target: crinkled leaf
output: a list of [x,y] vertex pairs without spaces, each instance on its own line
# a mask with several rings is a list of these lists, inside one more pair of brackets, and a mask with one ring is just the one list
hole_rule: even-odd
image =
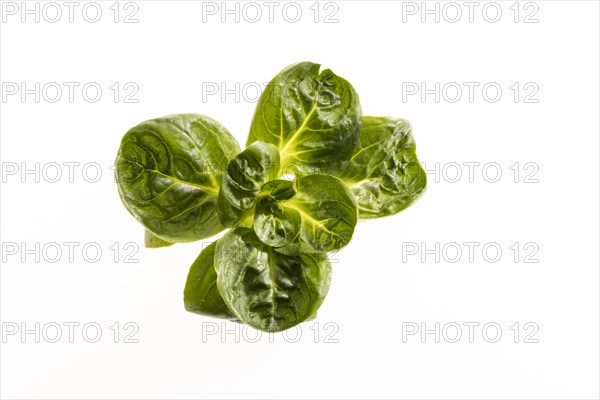
[[354,151],[360,134],[361,118],[361,109],[358,95],[350,83],[327,69],[319,73],[320,65],[309,62],[302,62],[288,66],[282,71],[268,84],[259,100],[251,126],[247,145],[258,140],[276,145],[281,155],[282,172],[300,175],[317,172],[332,174],[337,174],[344,168]]
[[115,175],[121,199],[129,212],[149,230],[162,239],[171,242],[189,242],[212,236],[223,229],[216,214],[217,197],[223,173],[229,162],[240,150],[238,144],[230,133],[218,122],[208,117],[194,114],[180,114],[145,121],[128,131],[123,138],[115,163]]
[[258,141],[253,143],[229,162],[227,169],[224,175],[218,198],[218,206],[217,211],[220,222],[227,227],[235,226],[251,214],[262,185],[266,180],[275,178],[279,171],[279,155],[277,147],[271,144]]
[[[349,188],[339,179],[330,175],[320,174],[312,174],[300,178],[292,182],[282,180],[270,182],[264,185],[256,209],[254,224],[254,229],[257,235],[264,243],[279,247],[286,245],[293,240],[297,231],[297,216],[299,216],[301,229],[298,237],[300,242],[293,245],[301,245],[303,250],[321,252],[339,249],[347,244],[352,237],[357,221],[357,207],[356,202]],[[277,187],[279,191],[286,194],[287,198],[277,199],[270,195],[273,186]],[[285,249],[281,251],[290,254]]]
[[406,208],[419,198],[426,188],[426,175],[418,160],[416,153],[416,146],[412,136],[410,123],[404,119],[384,117],[364,117],[362,131],[357,148],[351,160],[340,176],[351,189],[357,200],[360,218],[376,218],[394,214],[399,212]]
[[300,214],[297,210],[290,208],[284,206],[281,201],[291,198],[295,193],[294,185],[292,181],[278,180],[265,183],[261,190],[259,199],[255,207],[254,220],[254,230],[259,239],[264,243],[273,247],[282,247],[293,241],[299,234],[301,227],[301,219]]
[[225,303],[217,288],[217,275],[214,266],[214,259],[216,242],[213,242],[202,251],[190,268],[184,291],[184,304],[187,311],[202,315],[220,318],[231,319],[236,319]]
[[254,219],[254,230],[261,241],[266,244],[273,247],[282,247],[293,241],[297,237],[300,232],[301,226],[301,217],[299,212],[295,209],[282,206],[280,202],[268,197],[263,197],[257,204]]
[[302,254],[295,256],[289,256],[275,252],[273,248],[262,243],[251,229],[238,227],[226,235],[217,242],[215,261],[215,267],[218,277],[217,281],[218,289],[230,310],[242,321],[257,329],[270,332],[282,331],[298,324],[313,316],[325,298],[330,285],[331,267],[324,254]]

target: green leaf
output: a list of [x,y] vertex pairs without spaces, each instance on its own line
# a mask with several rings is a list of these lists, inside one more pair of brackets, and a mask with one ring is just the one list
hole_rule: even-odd
[[359,217],[364,219],[381,217],[398,213],[412,204],[422,195],[426,187],[427,181],[425,172],[420,164],[416,154],[416,146],[412,136],[410,123],[404,119],[384,117],[364,117],[359,144],[351,160],[340,176],[351,189],[358,203]]
[[301,224],[301,218],[300,214],[297,210],[283,206],[275,200],[268,197],[261,199],[257,205],[254,220],[254,230],[261,241],[266,244],[273,247],[282,247],[293,241],[297,237],[300,232]]
[[227,319],[235,319],[235,317],[228,308],[218,290],[217,285],[217,275],[214,266],[214,260],[216,244],[218,242],[213,242],[202,251],[190,268],[184,291],[184,304],[187,311],[202,315]]
[[287,207],[295,208],[300,212],[302,221],[301,237],[303,241],[319,251],[330,251],[342,248],[351,240],[357,221],[357,204],[349,188],[339,179],[330,175],[314,174],[297,179],[295,183],[296,195],[286,203]]
[[[357,205],[352,193],[343,181],[330,175],[320,174],[313,174],[299,178],[293,182],[280,180],[269,182],[263,186],[256,208],[254,223],[254,229],[258,237],[266,244],[276,247],[280,247],[288,244],[299,234],[300,242],[293,245],[300,246],[302,251],[314,251],[321,252],[335,250],[345,246],[351,239],[357,222]],[[284,249],[285,254],[292,254],[288,249]]]
[[229,162],[227,169],[223,177],[222,185],[219,192],[217,213],[220,221],[226,227],[236,226],[251,214],[262,185],[268,178],[272,179],[279,173],[279,155],[278,150],[274,145],[257,141],[253,143]]
[[273,180],[264,184],[261,189],[260,193],[260,197],[267,196],[279,201],[288,200],[292,198],[296,193],[294,182],[289,180]]
[[293,241],[300,234],[301,222],[300,214],[297,210],[283,206],[280,200],[286,200],[295,195],[294,185],[292,181],[276,180],[268,182],[262,187],[260,196],[255,209],[254,220],[254,230],[258,238],[264,243],[273,247],[281,247]]
[[145,121],[128,131],[123,138],[115,163],[115,175],[121,199],[129,212],[149,230],[162,239],[171,242],[190,242],[212,236],[224,229],[218,219],[216,212],[217,198],[223,173],[231,159],[240,151],[239,146],[231,134],[218,122],[206,116],[191,114],[180,114]]
[[169,242],[165,241],[153,234],[149,231],[146,228],[144,237],[145,247],[148,248],[154,248],[167,247],[173,245],[174,243]]
[[276,145],[280,152],[282,168],[282,173],[301,175],[318,172],[336,175],[345,167],[357,144],[361,125],[361,109],[358,95],[350,83],[327,69],[319,73],[320,65],[309,62],[302,62],[288,66],[282,71],[268,84],[259,100],[251,126],[247,145],[258,140]]
[[273,248],[262,243],[251,229],[238,227],[226,235],[217,242],[215,261],[218,289],[230,310],[242,321],[255,328],[263,331],[274,332],[285,330],[298,324],[313,316],[325,298],[330,285],[331,267],[324,254],[302,254],[295,256],[289,256],[275,252]]

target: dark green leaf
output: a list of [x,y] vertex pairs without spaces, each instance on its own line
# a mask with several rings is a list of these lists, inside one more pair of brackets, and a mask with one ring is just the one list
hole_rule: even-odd
[[213,242],[201,252],[190,268],[184,291],[184,304],[187,311],[202,315],[220,318],[231,319],[235,319],[235,317],[228,308],[220,294],[217,287],[217,275],[214,266],[214,259],[216,242]]
[[295,256],[289,256],[275,252],[273,248],[262,243],[250,228],[236,228],[217,242],[215,262],[218,277],[217,282],[219,290],[230,310],[242,321],[257,329],[270,332],[282,331],[303,322],[315,314],[325,297],[330,285],[331,267],[324,254],[302,254]]
[[145,233],[144,240],[146,249],[147,248],[154,248],[167,247],[173,245],[174,243],[169,242],[165,241],[153,234],[149,231],[145,229]]
[[130,213],[149,230],[164,240],[171,242],[189,242],[212,236],[223,229],[216,214],[217,197],[223,173],[231,159],[240,151],[239,146],[231,134],[216,121],[208,117],[192,114],[180,114],[146,121],[129,130],[123,138],[115,163],[115,174],[121,199]]
[[416,154],[416,146],[411,133],[411,127],[409,122],[398,118],[378,117],[364,117],[362,131],[357,148],[346,169],[339,175],[351,189],[358,202],[360,218],[376,218],[394,214],[399,212],[406,208],[419,198],[426,188],[426,175],[420,164]]
[[257,141],[253,143],[229,162],[219,193],[217,210],[220,221],[226,227],[236,226],[251,214],[262,185],[266,180],[275,178],[279,172],[279,155],[278,150],[274,145]]
[[262,187],[259,199],[255,208],[254,221],[254,230],[259,239],[264,243],[273,247],[282,247],[293,241],[299,234],[301,227],[301,219],[300,214],[297,210],[290,208],[284,206],[281,201],[291,198],[295,193],[293,182],[282,180],[269,181]]
[[351,84],[328,69],[319,73],[320,65],[308,62],[302,62],[289,66],[279,73],[267,86],[258,103],[251,127],[247,145],[258,140],[276,145],[280,152],[282,168],[282,173],[293,173],[299,175],[317,172],[335,174],[342,170],[353,153],[360,135],[361,117],[361,109],[358,96]]
[[263,185],[260,192],[260,196],[268,196],[274,199],[279,201],[291,199],[296,193],[294,186],[294,182],[287,180],[273,180],[268,182]]
[[282,206],[280,202],[268,197],[264,197],[257,203],[254,219],[254,230],[261,241],[266,244],[273,247],[282,247],[293,241],[300,233],[301,221],[300,213],[295,209]]

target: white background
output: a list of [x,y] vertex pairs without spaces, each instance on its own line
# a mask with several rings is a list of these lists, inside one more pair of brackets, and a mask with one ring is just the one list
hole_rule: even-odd
[[[347,1],[316,5],[320,11],[315,24],[314,2],[299,3],[303,15],[295,24],[284,19],[281,1],[269,23],[267,6],[259,1],[263,19],[252,24],[253,9],[239,17],[203,14],[202,2],[138,1],[122,10],[115,24],[112,2],[99,2],[103,13],[97,24],[82,18],[83,1],[75,10],[72,24],[61,1],[62,19],[55,23],[6,13],[0,31],[0,81],[27,85],[78,82],[71,103],[65,85],[62,99],[53,104],[54,92],[23,98],[3,92],[0,115],[2,171],[1,211],[3,254],[1,273],[1,397],[6,398],[279,398],[328,397],[363,398],[599,398],[598,122],[599,7],[596,1],[497,2],[503,14],[494,24],[496,6],[479,3],[469,23],[468,7],[458,2],[463,17],[454,24],[455,10],[439,2],[440,20],[429,14],[421,22],[421,3]],[[393,217],[359,223],[351,244],[336,255],[332,287],[316,319],[284,335],[263,335],[253,344],[256,332],[247,328],[221,337],[224,327],[234,332],[237,327],[185,312],[181,297],[189,266],[203,247],[202,242],[157,249],[143,249],[143,230],[120,203],[110,169],[123,134],[140,121],[173,113],[192,112],[210,115],[222,123],[244,144],[255,105],[252,87],[266,82],[288,64],[305,60],[317,62],[349,80],[360,94],[364,114],[399,116],[411,121],[420,159],[431,169],[428,191],[416,205]],[[454,92],[441,93],[438,103],[433,96],[406,95],[411,82],[429,88],[454,82],[463,88],[463,97],[453,104]],[[82,98],[81,86],[95,81],[104,91],[96,104]],[[96,344],[87,341],[81,329],[85,323],[97,323],[103,334]],[[223,98],[205,92],[214,83],[234,90],[237,81],[241,90]],[[86,261],[81,250],[89,242],[103,250],[97,262]],[[502,88],[498,102],[482,96],[482,86],[491,82]],[[408,327],[433,329],[440,323],[439,344],[434,334],[406,336]],[[137,84],[136,103],[124,103],[124,83]],[[137,324],[136,343],[124,343],[126,322]],[[410,249],[434,248],[439,243],[439,254],[411,254]],[[502,329],[502,335],[494,344],[495,330],[481,331],[488,322]],[[103,175],[93,184],[96,168],[81,169],[87,163],[98,163]],[[34,333],[21,337],[21,328],[34,329],[40,323],[39,344]],[[471,103],[464,81],[478,83]],[[479,242],[471,261],[464,242]],[[70,344],[67,322],[80,323]],[[71,183],[65,161],[78,163]],[[122,89],[115,103],[110,87],[117,81]],[[64,242],[78,242],[71,261]],[[62,326],[62,337],[54,344],[53,324]],[[58,243],[64,254],[52,263],[55,254],[51,243]],[[39,162],[40,174],[21,174],[23,167],[33,169]],[[479,163],[471,180],[465,162]],[[25,254],[38,243],[47,254]],[[136,23],[123,23],[124,16],[135,10]],[[62,166],[62,178],[52,184],[56,173],[55,162]],[[453,344],[456,324],[462,327],[462,337]],[[476,322],[472,344],[466,324]],[[498,262],[492,262],[496,246],[503,250]],[[464,253],[454,262],[455,242]],[[119,323],[120,335],[115,342],[113,323]],[[336,23],[322,21],[334,10]],[[456,165],[462,166],[462,177],[456,181]],[[137,263],[123,262],[131,251]],[[516,100],[512,84],[521,87]],[[492,184],[499,166],[502,176]],[[7,335],[17,325],[19,333]]]

